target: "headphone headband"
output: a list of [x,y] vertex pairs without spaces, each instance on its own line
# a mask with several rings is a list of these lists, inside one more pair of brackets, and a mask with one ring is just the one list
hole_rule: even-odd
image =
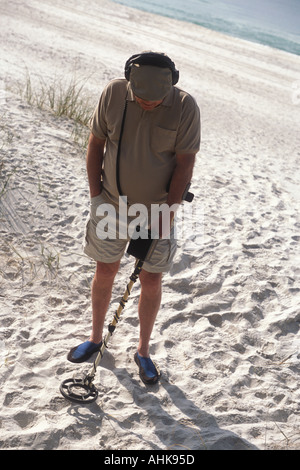
[[145,65],[150,65],[159,67],[164,68],[169,68],[172,73],[172,85],[174,85],[178,82],[179,78],[179,72],[176,68],[174,62],[166,55],[162,53],[150,52],[146,52],[138,54],[133,55],[126,61],[125,68],[125,77],[129,82],[130,78],[130,74],[131,68],[134,64]]

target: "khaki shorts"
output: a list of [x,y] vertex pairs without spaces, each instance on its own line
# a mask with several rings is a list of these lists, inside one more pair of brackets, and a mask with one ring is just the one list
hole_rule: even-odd
[[[110,200],[102,193],[91,199],[89,216],[87,221],[83,247],[84,253],[94,260],[105,263],[112,263],[121,259],[126,249],[128,243],[130,239],[120,239],[118,235],[119,231],[118,217],[116,223],[116,232],[117,236],[105,239],[99,238],[99,224],[108,215],[96,215],[97,208],[103,204],[111,204]],[[154,242],[155,246],[150,258],[145,260],[143,267],[146,271],[153,273],[168,272],[172,265],[177,246],[174,236],[174,228],[168,239],[160,239]],[[118,215],[117,206],[113,206],[116,211],[116,215]],[[128,224],[133,218],[128,217]]]

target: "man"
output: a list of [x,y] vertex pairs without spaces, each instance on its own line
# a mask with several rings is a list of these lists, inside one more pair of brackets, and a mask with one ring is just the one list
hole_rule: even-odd
[[[189,94],[174,86],[177,82],[179,74],[170,58],[163,53],[145,52],[130,57],[125,66],[125,78],[112,80],[104,90],[91,122],[91,131],[87,153],[87,171],[90,189],[91,205],[90,216],[87,226],[84,252],[97,262],[96,272],[92,285],[92,332],[89,340],[71,349],[67,358],[72,362],[83,362],[100,349],[105,318],[110,301],[113,282],[128,241],[120,236],[106,238],[97,236],[97,227],[101,217],[98,208],[105,204],[111,204],[116,210],[116,214],[120,212],[120,196],[125,196],[129,207],[135,204],[143,204],[149,212],[152,205],[166,203],[171,208],[180,203],[185,189],[191,179],[196,155],[200,146],[200,111],[195,101]],[[150,259],[145,261],[140,275],[141,289],[138,310],[140,326],[140,337],[135,358],[142,380],[149,384],[157,382],[159,375],[155,365],[150,358],[149,343],[151,334],[160,305],[162,273],[170,269],[176,248],[171,220],[174,215],[171,210],[168,236],[159,238]]]

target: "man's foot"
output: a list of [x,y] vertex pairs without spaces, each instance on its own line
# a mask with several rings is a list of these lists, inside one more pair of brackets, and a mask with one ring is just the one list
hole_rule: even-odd
[[156,384],[158,381],[160,376],[160,372],[158,368],[153,362],[150,358],[140,356],[138,352],[136,352],[134,356],[134,359],[139,368],[139,375],[142,381],[146,384]]
[[80,363],[88,360],[94,353],[99,351],[102,344],[102,340],[101,342],[97,344],[90,341],[87,341],[71,349],[69,353],[68,354],[67,359],[71,362],[76,363]]

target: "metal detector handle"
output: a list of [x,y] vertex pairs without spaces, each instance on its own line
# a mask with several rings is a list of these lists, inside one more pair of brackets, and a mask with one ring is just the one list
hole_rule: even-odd
[[194,194],[190,192],[189,191],[191,184],[192,183],[188,183],[182,197],[182,200],[184,200],[188,202],[192,202],[194,198]]
[[[158,239],[151,239],[151,229],[148,229],[148,238],[142,238],[140,237],[136,239],[131,239],[128,246],[127,251],[128,254],[133,256],[139,260],[145,261],[149,254],[151,248],[153,248],[153,242]],[[192,183],[188,183],[182,196],[182,200],[184,200],[191,203],[194,197],[194,194],[189,192],[189,189]]]
[[[183,193],[182,198],[183,201],[192,202],[193,198],[194,198],[194,194],[190,192],[189,191],[191,184],[191,182],[189,182],[186,187]],[[171,180],[170,180],[167,186],[166,191],[168,193],[170,188]]]

